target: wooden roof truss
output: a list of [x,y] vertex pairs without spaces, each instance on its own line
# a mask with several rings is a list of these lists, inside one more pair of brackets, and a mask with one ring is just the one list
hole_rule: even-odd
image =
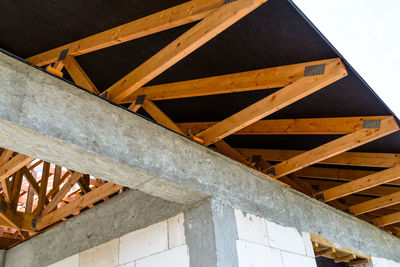
[[[31,57],[26,60],[55,74],[62,75],[63,68],[69,73],[75,83],[118,104],[130,104],[129,109],[136,113],[141,107],[158,123],[180,134],[188,137],[264,174],[267,179],[274,179],[284,184],[370,222],[396,235],[400,235],[400,171],[398,154],[346,152],[398,131],[399,127],[393,116],[383,116],[327,118],[298,118],[279,120],[263,120],[269,115],[345,77],[347,72],[343,62],[338,58],[320,60],[173,83],[147,86],[147,83],[265,2],[266,0],[193,0],[137,20]],[[1,213],[2,223],[19,231],[13,238],[22,238],[24,230],[32,234],[32,227],[24,224],[26,217],[42,214],[42,219],[34,226],[39,230],[78,212],[82,201],[88,207],[122,188],[72,171],[46,163],[39,163],[45,171],[39,177],[32,166],[33,159],[19,154],[11,156],[11,152],[4,150],[0,157],[0,173],[4,202],[9,208]],[[78,56],[193,22],[199,22],[152,57],[108,88],[97,88],[76,60]],[[282,88],[222,121],[176,123],[156,105],[159,100],[174,99],[268,89]],[[308,151],[234,148],[223,139],[231,135],[269,135],[311,134],[340,135],[337,139]],[[380,172],[356,168],[369,167],[380,168]],[[41,184],[57,185],[45,191]],[[1,168],[5,163],[15,168]],[[78,182],[80,190],[73,191]],[[353,168],[339,168],[347,165]],[[27,188],[25,180],[30,184]],[[317,164],[324,166],[311,166]]]

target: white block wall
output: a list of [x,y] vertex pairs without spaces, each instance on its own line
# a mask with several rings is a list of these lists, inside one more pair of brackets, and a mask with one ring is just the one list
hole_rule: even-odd
[[236,221],[238,231],[237,250],[239,261],[239,267],[312,267],[316,267],[316,263],[309,233],[299,233],[296,229],[279,225],[262,218],[250,214],[246,214],[238,210],[235,210]]
[[182,213],[177,216],[164,221],[130,233],[65,259],[49,266],[50,267],[189,267],[189,255],[184,232],[184,217]]

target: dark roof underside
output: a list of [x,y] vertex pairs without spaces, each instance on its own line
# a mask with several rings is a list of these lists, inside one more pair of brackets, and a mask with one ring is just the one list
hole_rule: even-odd
[[[152,81],[151,85],[212,76],[309,61],[332,58],[340,56],[318,32],[289,1],[277,0],[269,0],[268,2],[184,59]],[[116,0],[112,1],[98,0],[72,2],[67,0],[49,1],[21,1],[1,0],[0,5],[0,47],[24,58],[46,51],[59,46],[131,21],[184,2],[183,0]],[[267,119],[384,115],[392,115],[390,111],[347,63],[349,76],[271,115]],[[78,61],[97,87],[103,91],[168,44],[192,26],[192,24],[159,33],[126,43],[77,57]],[[219,121],[239,111],[276,90],[263,90],[250,92],[162,101],[157,101],[157,105],[176,122]],[[323,144],[339,136],[315,135],[229,136],[226,141],[235,147],[275,148],[284,149],[310,149]],[[380,152],[400,152],[400,133],[396,133],[355,149],[357,151]]]

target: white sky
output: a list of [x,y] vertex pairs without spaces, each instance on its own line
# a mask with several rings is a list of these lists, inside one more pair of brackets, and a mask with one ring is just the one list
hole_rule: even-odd
[[400,75],[400,0],[293,0],[294,2],[322,33],[366,81],[397,116],[400,116],[400,87],[399,83]]

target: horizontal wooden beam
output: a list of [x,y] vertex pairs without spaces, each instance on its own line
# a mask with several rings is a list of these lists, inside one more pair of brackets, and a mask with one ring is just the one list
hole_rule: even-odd
[[139,38],[155,33],[203,19],[206,16],[224,4],[224,0],[193,0],[182,4],[156,13],[145,17],[102,32],[48,51],[28,58],[27,61],[39,66],[43,66],[57,61],[61,52],[69,48],[68,54],[72,56],[77,56]]
[[198,79],[172,83],[143,87],[134,92],[119,103],[134,103],[139,95],[145,95],[148,100],[162,100],[203,96],[220,94],[241,92],[284,87],[290,84],[304,76],[304,70],[306,66],[324,64],[326,60],[315,61],[302,63],[275,67],[224,75]]
[[[396,192],[400,189],[399,187],[395,187],[383,185],[379,185],[381,186],[377,186],[366,189],[356,193],[361,195],[368,196],[379,197],[391,194]],[[322,180],[310,179],[300,178],[300,179],[309,184],[315,187],[319,187],[317,191],[323,191],[337,186],[347,184],[343,181],[330,181]]]
[[[319,164],[338,165],[358,166],[371,167],[376,167],[387,168],[395,166],[400,163],[400,154],[392,153],[378,153],[356,152],[345,152],[330,158],[320,161]],[[303,150],[289,150],[267,149],[259,149],[239,148],[235,148],[247,159],[251,158],[254,155],[260,155],[263,159],[271,161],[284,161],[304,153],[307,151]]]
[[[274,135],[307,134],[338,134],[336,135],[349,134],[362,128],[364,120],[381,120],[391,117],[389,116],[368,116],[366,117],[350,117],[328,118],[296,119],[261,120],[254,123],[234,133],[236,135]],[[186,134],[190,132],[195,135],[217,124],[219,122],[190,122],[186,123],[176,123]]]
[[392,181],[400,178],[400,165],[395,167],[381,171],[345,184],[340,185],[323,191],[318,194],[324,197],[322,199],[326,202],[346,196],[352,194]]
[[42,217],[35,226],[38,231],[70,215],[74,212],[82,209],[86,207],[91,204],[93,204],[114,193],[118,191],[124,187],[111,183],[107,183],[103,185],[76,199],[66,205],[61,207],[50,213]]
[[378,198],[358,204],[351,206],[348,208],[349,212],[353,214],[354,215],[358,215],[373,211],[379,209],[391,206],[400,203],[400,191],[394,193]]
[[378,227],[381,227],[394,224],[400,222],[400,212],[398,212],[392,214],[377,218],[372,220],[371,222]]
[[274,166],[267,172],[274,176],[272,177],[278,178],[303,168],[322,161],[354,148],[370,142],[390,134],[399,130],[397,123],[393,117],[390,117],[379,121],[379,127],[373,128],[363,128],[323,145],[287,160],[280,163]]
[[104,94],[107,98],[115,102],[119,102],[143,86],[157,76],[188,55],[226,29],[262,4],[268,0],[237,0],[232,2],[228,2],[220,7],[179,37],[141,65],[107,89]]
[[203,131],[197,134],[196,136],[204,140],[204,145],[208,146],[246,127],[283,108],[309,95],[346,76],[347,72],[343,64],[340,59],[331,59],[325,61],[325,65],[323,74],[312,76],[307,76],[303,77],[274,93],[262,99],[246,108]]

